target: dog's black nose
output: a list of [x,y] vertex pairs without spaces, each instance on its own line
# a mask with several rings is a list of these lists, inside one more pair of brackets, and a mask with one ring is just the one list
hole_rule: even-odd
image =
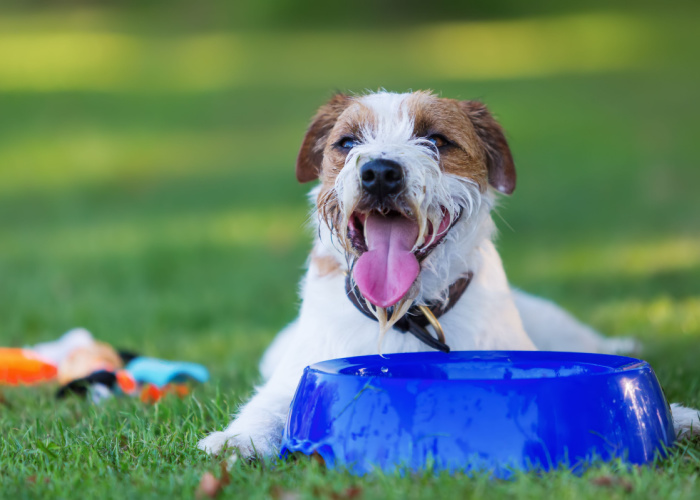
[[360,174],[363,190],[367,193],[376,197],[378,201],[382,201],[386,196],[398,193],[403,186],[403,171],[400,165],[396,162],[389,160],[380,159],[370,161],[363,165],[360,170]]

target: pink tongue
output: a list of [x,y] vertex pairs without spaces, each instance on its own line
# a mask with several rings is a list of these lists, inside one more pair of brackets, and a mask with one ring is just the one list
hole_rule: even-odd
[[379,307],[389,307],[397,303],[408,291],[420,272],[420,265],[411,250],[416,242],[419,229],[416,222],[400,216],[386,217],[371,213],[365,220],[367,250],[356,262],[353,273],[354,279],[363,296],[371,303]]

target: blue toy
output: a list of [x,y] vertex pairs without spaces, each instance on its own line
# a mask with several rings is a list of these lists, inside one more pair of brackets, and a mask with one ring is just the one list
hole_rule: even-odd
[[621,356],[551,352],[474,351],[445,354],[437,352],[393,354],[330,360],[307,367],[294,397],[284,435],[282,452],[320,453],[329,468],[342,467],[360,475],[377,468],[390,472],[403,467],[414,470],[488,471],[501,478],[509,478],[513,470],[548,470],[562,465],[579,472],[591,459],[609,460],[620,457],[635,465],[649,462],[675,441],[670,409],[653,370],[645,361]]
[[169,361],[146,357],[136,357],[127,364],[125,368],[139,384],[152,384],[160,388],[170,383],[174,383],[183,382],[189,379],[202,383],[206,382],[210,378],[207,369],[203,366],[195,363],[187,362]]

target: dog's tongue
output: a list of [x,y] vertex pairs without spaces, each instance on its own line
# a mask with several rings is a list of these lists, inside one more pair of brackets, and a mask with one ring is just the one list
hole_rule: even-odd
[[385,308],[396,304],[409,290],[420,272],[420,266],[415,256],[411,251],[416,241],[419,230],[417,223],[404,217],[396,216],[386,217],[371,213],[365,220],[365,232],[368,251],[361,255],[354,267],[354,280],[362,294],[367,300],[376,306]]

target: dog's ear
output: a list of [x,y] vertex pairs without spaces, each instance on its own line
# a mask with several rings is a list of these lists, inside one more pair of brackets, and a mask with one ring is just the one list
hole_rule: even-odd
[[499,191],[505,194],[510,194],[515,190],[516,176],[514,162],[502,128],[494,118],[484,104],[478,101],[461,101],[460,105],[473,124],[479,137],[485,148],[489,184]]
[[340,93],[333,96],[330,101],[321,107],[313,118],[304,138],[297,158],[296,169],[296,176],[300,183],[310,182],[318,178],[320,173],[326,139],[340,115],[348,105],[351,99],[349,96]]

